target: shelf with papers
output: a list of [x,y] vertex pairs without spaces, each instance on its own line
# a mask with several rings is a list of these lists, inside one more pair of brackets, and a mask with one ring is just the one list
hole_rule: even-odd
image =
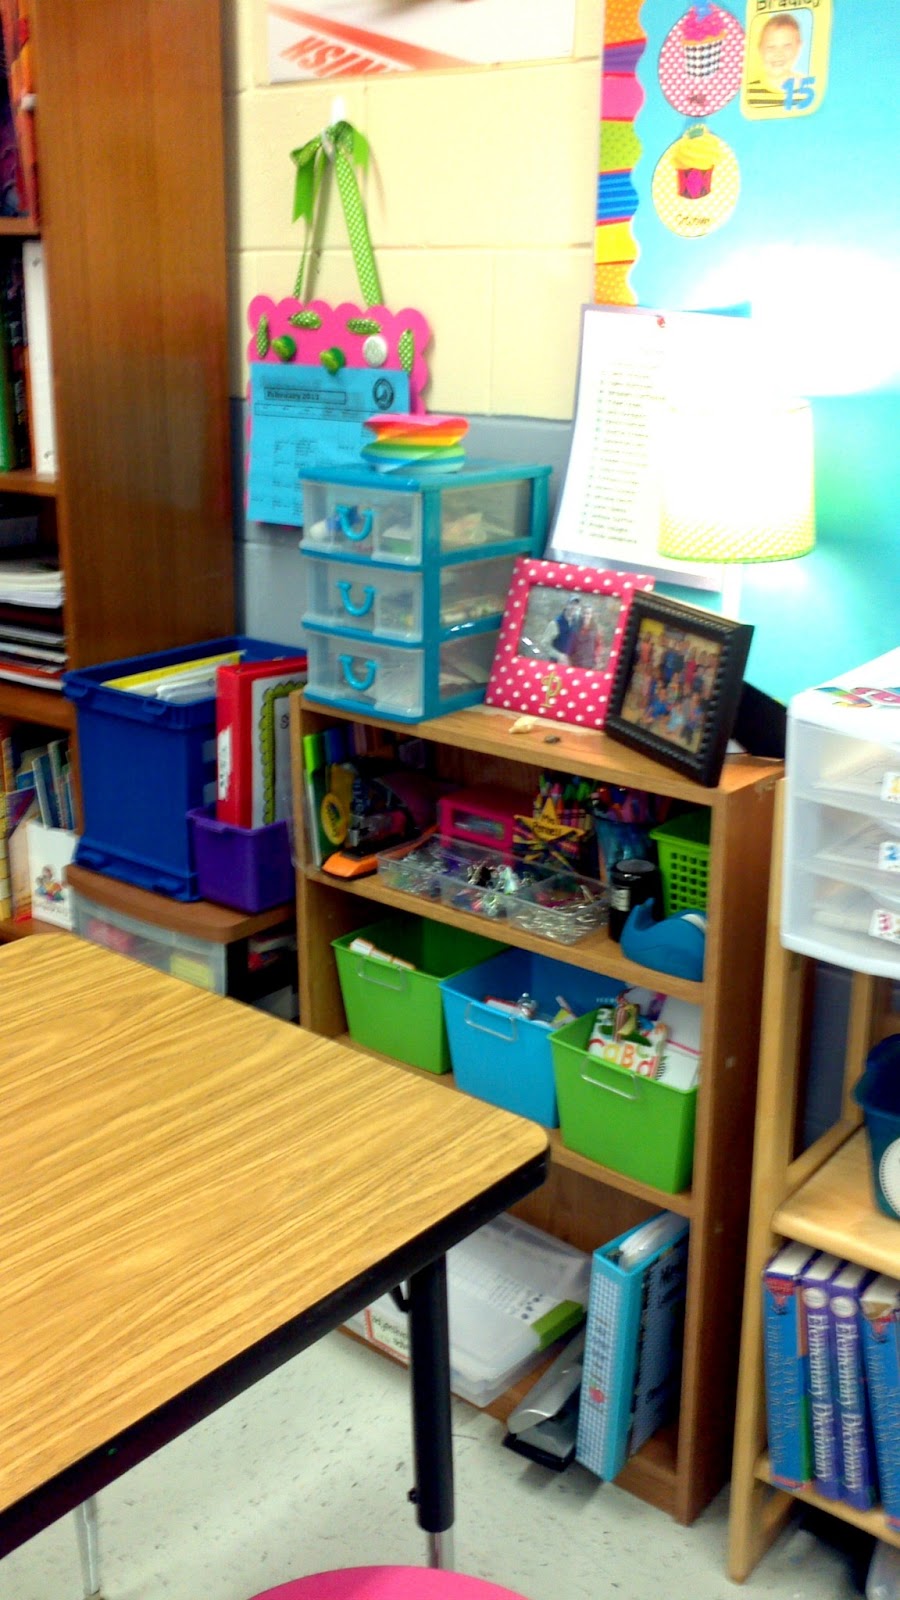
[[[298,950],[301,1024],[328,1037],[346,1038],[347,1022],[331,941],[377,920],[379,906],[444,923],[577,967],[703,1004],[703,1016],[693,1175],[690,1190],[676,1196],[632,1180],[566,1149],[555,1130],[546,1184],[516,1210],[527,1221],[587,1252],[668,1207],[691,1219],[684,1356],[677,1427],[660,1431],[626,1466],[617,1483],[689,1524],[726,1482],[730,1461],[737,1352],[734,1334],[742,1294],[773,802],[781,765],[746,757],[728,760],[717,788],[703,788],[597,732],[536,719],[531,731],[511,736],[514,714],[483,705],[417,724],[407,724],[314,703],[295,693],[290,709],[297,876]],[[702,984],[679,980],[629,962],[604,928],[569,946],[388,887],[375,876],[354,880],[332,878],[309,860],[305,836],[303,738],[350,720],[425,741],[429,771],[446,782],[512,787],[530,809],[541,769],[641,790],[709,809],[711,816],[706,964]]]

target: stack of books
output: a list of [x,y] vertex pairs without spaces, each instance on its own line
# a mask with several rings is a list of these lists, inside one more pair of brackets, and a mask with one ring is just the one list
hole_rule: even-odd
[[773,1483],[793,1491],[811,1487],[825,1498],[840,1501],[862,1512],[874,1506],[880,1496],[888,1525],[900,1529],[900,1282],[801,1244],[788,1244],[771,1259],[763,1274],[764,1343],[770,1472]]
[[0,515],[0,677],[43,687],[61,688],[62,675],[67,662],[63,621],[63,578],[54,552],[43,551],[38,543],[39,530],[37,517],[4,516]]
[[32,887],[28,862],[27,825],[30,821],[41,822],[46,828],[72,830],[74,826],[73,790],[67,738],[53,736],[53,732],[0,718],[0,917],[27,917],[30,913]]

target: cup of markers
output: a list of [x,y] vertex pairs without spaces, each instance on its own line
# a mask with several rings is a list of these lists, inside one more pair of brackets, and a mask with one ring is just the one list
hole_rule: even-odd
[[364,426],[375,435],[374,441],[363,446],[361,454],[366,463],[381,472],[406,472],[416,475],[426,472],[450,472],[459,470],[465,462],[465,451],[461,442],[468,430],[468,423],[463,417],[422,413],[383,413],[368,418]]

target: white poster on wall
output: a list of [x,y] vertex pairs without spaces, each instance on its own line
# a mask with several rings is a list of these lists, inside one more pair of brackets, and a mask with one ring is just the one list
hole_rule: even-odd
[[460,67],[569,57],[573,51],[576,0],[312,0],[311,5],[294,4],[289,0],[267,0],[269,79],[272,83]]

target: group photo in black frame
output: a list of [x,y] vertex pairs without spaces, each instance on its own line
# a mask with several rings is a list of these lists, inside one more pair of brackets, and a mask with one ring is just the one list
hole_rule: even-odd
[[737,714],[753,627],[658,595],[636,594],[633,598],[605,721],[605,733],[710,788],[717,784]]

